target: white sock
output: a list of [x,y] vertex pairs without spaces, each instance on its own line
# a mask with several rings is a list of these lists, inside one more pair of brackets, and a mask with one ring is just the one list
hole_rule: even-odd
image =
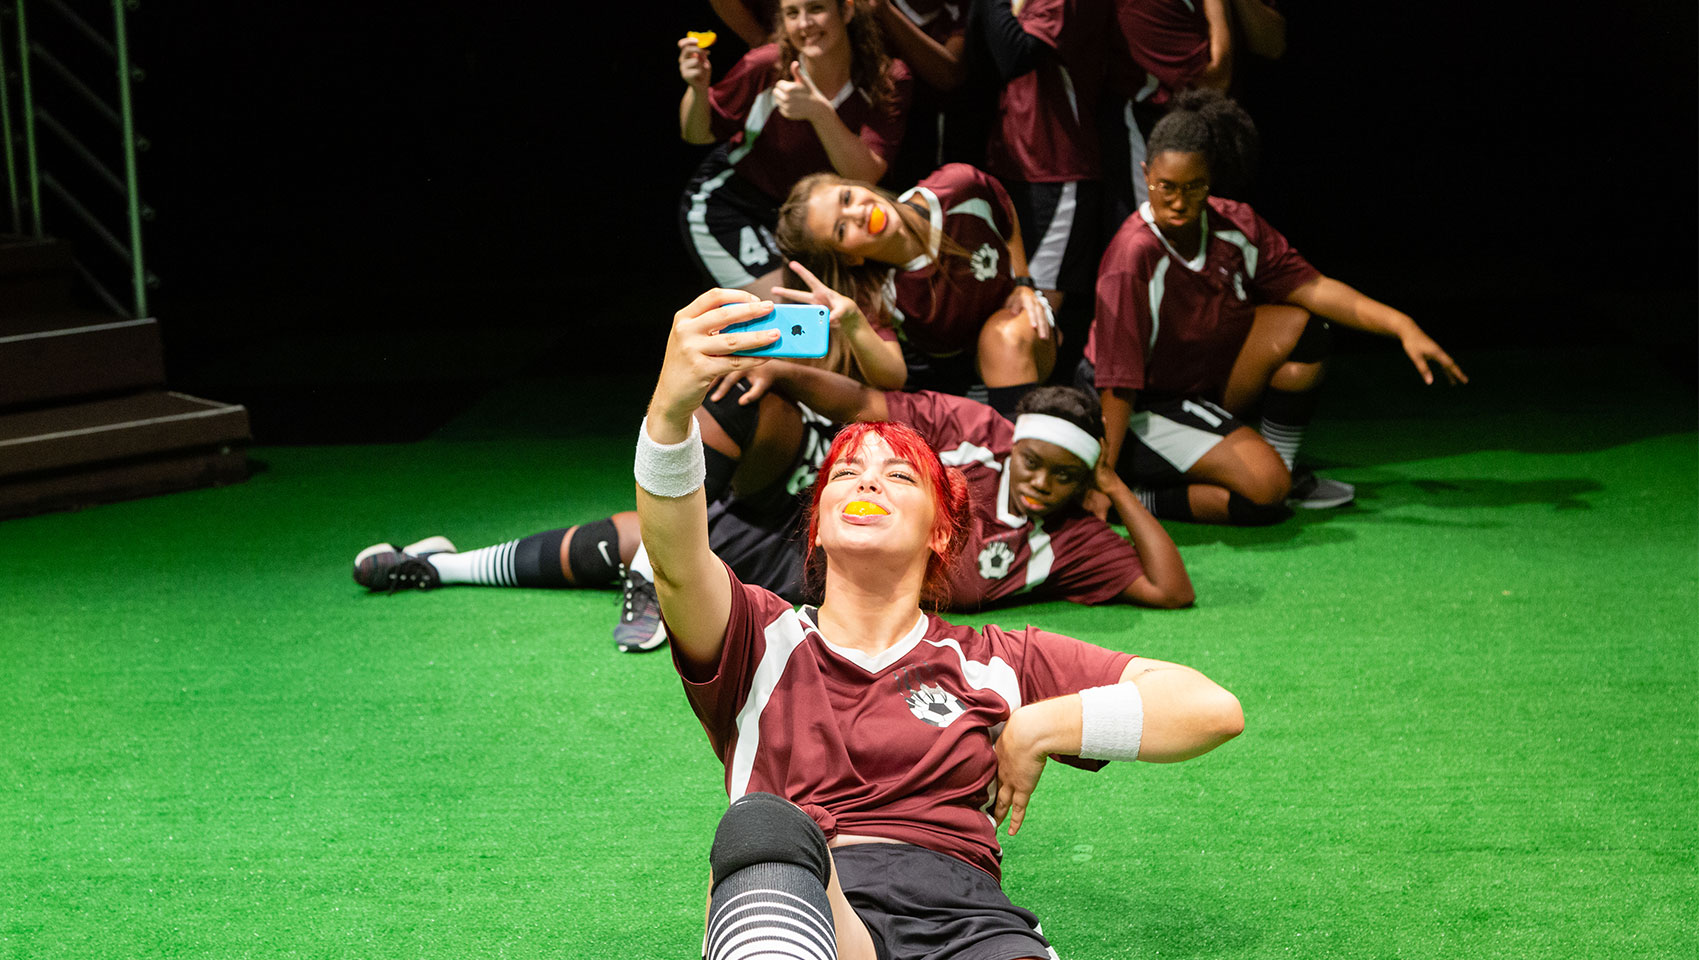
[[425,558],[436,568],[442,584],[471,584],[512,587],[517,585],[514,556],[519,539],[463,553],[436,553]]
[[654,573],[647,556],[647,552],[644,545],[640,542],[632,560],[627,566],[628,570],[641,574],[647,580],[654,582]]

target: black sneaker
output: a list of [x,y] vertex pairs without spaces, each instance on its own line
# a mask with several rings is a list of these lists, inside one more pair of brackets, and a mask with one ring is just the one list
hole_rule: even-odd
[[1289,507],[1308,509],[1325,509],[1343,506],[1355,500],[1355,487],[1350,484],[1321,476],[1306,468],[1301,468],[1293,472],[1291,487],[1286,501]]
[[644,652],[658,649],[666,641],[666,631],[661,619],[661,612],[654,586],[642,574],[622,568],[623,602],[621,618],[612,634],[620,652]]
[[456,547],[445,537],[433,536],[409,545],[399,550],[389,543],[376,544],[362,550],[355,558],[353,570],[354,581],[370,590],[392,593],[402,589],[431,590],[441,585],[436,569],[426,558],[437,553],[456,553]]

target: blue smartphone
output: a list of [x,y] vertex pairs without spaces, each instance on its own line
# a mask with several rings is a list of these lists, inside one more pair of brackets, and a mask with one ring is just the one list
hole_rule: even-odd
[[751,320],[729,325],[722,329],[722,333],[744,332],[778,329],[781,334],[780,339],[762,348],[736,352],[741,356],[785,358],[819,358],[827,356],[830,315],[826,307],[809,304],[776,304],[768,315]]

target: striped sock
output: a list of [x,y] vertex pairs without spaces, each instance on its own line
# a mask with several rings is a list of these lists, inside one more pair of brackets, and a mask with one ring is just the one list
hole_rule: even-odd
[[1302,444],[1306,429],[1315,412],[1317,400],[1313,392],[1292,392],[1271,388],[1265,392],[1262,405],[1262,416],[1259,429],[1260,434],[1282,458],[1290,472],[1293,467],[1297,453]]
[[1264,417],[1260,424],[1259,433],[1281,457],[1288,470],[1292,470],[1296,455],[1302,444],[1306,427],[1275,423]]
[[818,876],[806,868],[788,863],[767,862],[750,865],[717,883],[712,895],[704,953],[706,960],[741,960],[754,957],[793,960],[833,960],[837,957],[835,933],[827,893]]
[[442,584],[470,584],[511,587],[519,584],[515,569],[515,555],[521,539],[507,542],[463,553],[443,553],[433,554],[426,558],[436,569]]

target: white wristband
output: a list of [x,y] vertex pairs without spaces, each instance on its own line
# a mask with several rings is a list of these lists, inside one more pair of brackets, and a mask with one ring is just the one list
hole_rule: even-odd
[[640,428],[634,463],[634,474],[637,484],[652,495],[669,498],[679,498],[689,495],[703,486],[706,476],[706,465],[700,428],[694,416],[691,420],[689,435],[684,440],[674,444],[659,444],[648,435],[646,416]]
[[1080,757],[1087,759],[1132,761],[1138,759],[1143,727],[1143,702],[1137,687],[1131,681],[1080,690],[1082,725]]

